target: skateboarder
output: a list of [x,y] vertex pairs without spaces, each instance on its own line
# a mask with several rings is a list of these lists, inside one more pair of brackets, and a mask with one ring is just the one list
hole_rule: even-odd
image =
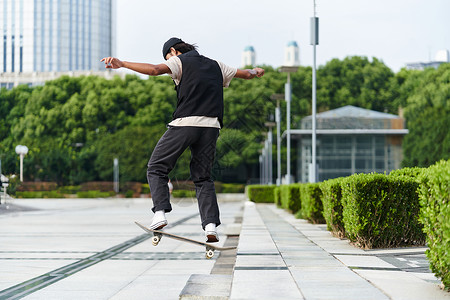
[[164,43],[162,51],[163,57],[166,61],[160,64],[137,63],[122,61],[113,57],[106,57],[101,60],[108,68],[117,69],[123,67],[146,75],[155,76],[169,73],[174,82],[178,100],[176,109],[173,114],[173,119],[168,125],[168,129],[160,139],[155,148],[148,163],[147,177],[152,196],[154,217],[150,229],[161,229],[168,224],[165,214],[172,210],[168,185],[168,174],[174,167],[177,160],[188,146],[191,151],[190,174],[195,185],[202,225],[207,242],[217,242],[219,238],[215,227],[220,225],[219,212],[214,184],[211,174],[219,131],[223,126],[223,87],[228,87],[233,77],[248,79],[264,76],[264,70],[260,68],[248,69],[243,70],[230,67],[220,62],[208,58],[199,54],[195,45],[189,44],[178,38],[174,37]]

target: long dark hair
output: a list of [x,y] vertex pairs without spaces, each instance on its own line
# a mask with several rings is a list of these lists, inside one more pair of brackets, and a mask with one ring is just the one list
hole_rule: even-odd
[[180,53],[185,53],[193,50],[197,50],[198,47],[194,44],[190,44],[186,43],[182,42],[184,43],[179,43],[173,46],[173,48],[177,51],[182,52]]

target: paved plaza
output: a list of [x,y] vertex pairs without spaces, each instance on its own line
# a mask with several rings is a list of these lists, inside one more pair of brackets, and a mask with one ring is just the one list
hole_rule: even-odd
[[[333,237],[326,229],[326,225],[313,225],[269,204],[255,204],[238,195],[220,195],[221,218],[223,225],[219,226],[220,246],[238,246],[237,250],[219,252],[210,260],[206,259],[204,248],[164,237],[158,246],[153,246],[150,237],[133,223],[137,221],[147,225],[151,222],[150,199],[11,199],[0,205],[0,299],[251,299],[418,299],[450,299],[450,294],[439,288],[440,282],[430,271],[423,247],[391,249],[363,250],[353,247],[346,241]],[[174,210],[168,215],[169,225],[166,231],[200,240],[204,239],[195,199],[173,199]]]

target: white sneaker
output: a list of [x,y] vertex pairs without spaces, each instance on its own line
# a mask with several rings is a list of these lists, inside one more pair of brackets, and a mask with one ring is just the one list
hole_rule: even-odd
[[150,229],[155,230],[160,230],[166,226],[167,224],[168,226],[168,222],[165,216],[165,211],[161,210],[162,211],[156,211],[153,218],[152,223],[149,227]]
[[216,224],[212,223],[210,223],[205,226],[205,230],[206,242],[218,242],[219,240],[218,233],[217,235],[216,228]]
[[215,242],[219,242],[219,237],[216,231],[207,231],[205,232],[206,238],[206,242],[211,243]]

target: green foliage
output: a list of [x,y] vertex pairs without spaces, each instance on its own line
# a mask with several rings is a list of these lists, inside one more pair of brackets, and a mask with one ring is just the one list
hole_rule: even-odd
[[115,195],[115,192],[102,192],[98,190],[92,190],[90,191],[81,191],[77,192],[77,197],[80,198],[106,198],[111,197]]
[[62,194],[75,194],[80,191],[81,191],[81,186],[63,186],[59,188],[58,187],[58,192]]
[[301,184],[299,190],[300,194],[301,208],[298,212],[296,216],[297,217],[305,218],[315,224],[321,224],[326,222],[323,216],[323,206],[321,198],[322,194],[319,183],[304,183],[306,184]]
[[243,184],[231,184],[223,183],[220,191],[215,190],[220,193],[244,193],[245,191],[245,185]]
[[293,213],[295,213],[300,210],[301,206],[300,197],[300,191],[299,193],[300,185],[298,184],[292,184],[288,185],[282,185],[279,187],[280,191],[280,199],[281,207],[289,210]]
[[277,206],[281,208],[281,186],[276,186],[274,189],[274,202]]
[[418,183],[413,178],[398,176],[389,176],[382,174],[356,174],[344,179],[342,183],[342,195],[343,219],[347,238],[358,245],[365,248],[394,247],[404,245],[423,245],[425,237],[422,231],[422,226],[418,220],[420,207],[417,193]]
[[269,185],[250,185],[246,186],[246,194],[250,201],[252,201],[258,203],[274,203],[274,190],[276,186],[272,185],[268,186]]
[[165,127],[137,127],[129,126],[112,134],[106,135],[95,143],[94,147],[97,151],[97,157],[95,161],[95,169],[98,173],[99,179],[110,182],[113,178],[113,162],[114,158],[119,158],[119,173],[121,182],[132,181],[146,182],[146,174],[147,164],[153,150],[157,142],[164,132]]
[[196,196],[196,192],[192,190],[173,190],[172,195],[173,197],[178,198],[195,198]]
[[427,168],[422,168],[416,167],[410,168],[407,167],[395,170],[394,170],[389,173],[389,176],[405,176],[413,178],[418,179],[426,169]]
[[24,192],[17,191],[16,193],[16,197],[19,198],[65,198],[65,196],[57,191],[22,191]]
[[367,57],[352,56],[342,60],[334,59],[330,61],[323,66],[319,67],[317,76],[318,78],[317,101],[318,111],[328,110],[347,105],[352,105],[378,111],[383,111],[391,109],[390,103],[393,99],[390,90],[390,83],[394,75],[392,71],[378,59],[374,58],[370,62]]
[[405,137],[403,145],[404,155],[403,165],[409,167],[417,166],[420,167],[426,167],[431,165],[437,161],[450,158],[450,123],[450,64],[442,64],[437,70],[433,69],[427,69],[420,73],[412,73],[405,81],[404,86],[408,87],[408,92],[405,96],[406,100],[403,101],[405,105],[404,111],[409,132]]
[[9,182],[9,184],[7,188],[7,193],[12,196],[14,196],[16,195],[16,191],[17,189],[20,185],[20,181],[19,177],[15,176],[10,176],[9,178],[8,176]]
[[341,238],[345,238],[345,229],[343,219],[342,194],[342,190],[341,186],[342,178],[335,178],[337,179],[328,180],[320,183],[320,187],[322,192],[323,216],[327,224],[327,229],[331,231],[335,235]]
[[450,208],[450,160],[448,161],[440,161],[425,171],[421,179],[422,183],[419,190],[420,203],[422,208],[420,214],[420,220],[424,227],[424,231],[427,235],[427,244],[429,248],[427,251],[427,256],[430,262],[430,267],[436,276],[440,277],[446,288],[450,288]]
[[142,183],[141,193],[144,194],[150,194],[150,188],[148,184],[149,183],[144,183],[143,185]]

